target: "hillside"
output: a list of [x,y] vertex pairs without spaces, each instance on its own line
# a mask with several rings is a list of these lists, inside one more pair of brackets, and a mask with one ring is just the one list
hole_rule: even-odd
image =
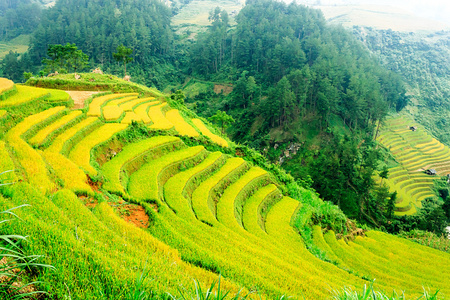
[[[43,269],[34,274],[35,278],[47,284],[38,286],[61,298],[84,299],[103,297],[110,299],[131,299],[135,292],[158,298],[169,292],[177,296],[179,286],[187,287],[186,293],[194,293],[192,278],[198,281],[203,290],[221,275],[221,288],[235,294],[242,288],[242,294],[252,291],[251,297],[271,299],[283,295],[304,299],[326,299],[345,286],[358,288],[376,278],[375,287],[386,292],[403,291],[409,297],[422,293],[422,287],[437,290],[442,297],[450,296],[450,274],[446,271],[450,261],[449,254],[432,249],[377,231],[362,232],[345,226],[346,218],[339,217],[335,206],[324,203],[313,192],[298,187],[290,177],[246,147],[237,146],[218,135],[215,129],[177,102],[160,94],[112,93],[97,94],[83,109],[71,109],[60,101],[65,92],[15,85],[9,80],[1,80],[2,93],[0,122],[5,130],[0,142],[0,171],[15,169],[13,173],[2,174],[2,183],[18,182],[1,188],[0,206],[3,210],[25,204],[30,204],[14,211],[23,220],[13,220],[2,227],[3,233],[27,235],[29,240],[21,245],[26,254],[44,254],[40,261],[53,265],[57,270]],[[305,246],[316,251],[314,256]]]
[[401,9],[402,8],[395,7],[393,2],[392,6],[382,5],[336,5],[332,6],[320,5],[313,5],[313,7],[321,10],[328,21],[332,24],[340,24],[346,27],[358,26],[369,27],[379,30],[389,30],[407,32],[448,30],[450,26],[436,21],[416,16],[412,13]]

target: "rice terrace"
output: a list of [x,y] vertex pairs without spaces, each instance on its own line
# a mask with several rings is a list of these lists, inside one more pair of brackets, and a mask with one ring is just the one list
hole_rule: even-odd
[[[104,75],[81,74],[86,77],[94,76],[96,84],[120,91],[94,94],[81,109],[72,109],[73,101],[65,91],[46,88],[61,86],[65,89],[90,90],[88,84],[72,85],[68,77],[29,80],[30,87],[1,78],[0,124],[1,128],[0,156],[1,183],[15,183],[1,187],[0,209],[15,213],[19,218],[4,215],[9,220],[3,234],[28,236],[22,244],[25,255],[39,254],[38,261],[53,268],[33,268],[21,275],[20,282],[30,282],[52,295],[68,299],[144,299],[137,296],[147,294],[148,298],[165,298],[194,293],[194,281],[204,291],[219,279],[221,292],[253,299],[274,299],[282,297],[297,299],[328,299],[344,287],[356,289],[373,284],[375,289],[391,295],[394,291],[416,300],[425,291],[439,291],[440,298],[450,297],[450,257],[447,253],[378,231],[364,231],[344,225],[348,220],[335,220],[335,228],[321,224],[320,210],[335,209],[331,204],[323,202],[314,192],[299,187],[292,177],[254,151],[230,141],[215,127],[175,100],[156,90],[115,79],[114,83]],[[401,165],[390,171],[389,185],[401,185],[400,211],[409,212],[430,193],[428,177],[415,170],[431,166],[444,173],[448,170],[443,159],[449,150],[420,130],[412,134],[405,127],[404,119],[390,119],[379,138],[393,153]],[[141,207],[148,217],[148,227],[137,226],[124,220],[133,213],[126,205]],[[410,155],[402,154],[407,147],[415,150]],[[301,235],[306,229],[311,235]]]

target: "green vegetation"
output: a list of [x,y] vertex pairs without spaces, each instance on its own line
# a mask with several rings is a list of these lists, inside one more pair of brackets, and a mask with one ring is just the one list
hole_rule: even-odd
[[[443,283],[449,280],[445,267],[449,262],[448,254],[378,232],[366,232],[367,237],[359,237],[353,231],[359,232],[337,207],[323,201],[312,191],[299,187],[293,178],[252,149],[233,144],[223,148],[203,136],[187,137],[173,128],[169,130],[154,130],[151,125],[133,122],[130,126],[118,123],[106,123],[97,117],[86,115],[91,108],[70,112],[63,107],[57,107],[28,116],[9,130],[0,144],[0,167],[6,170],[18,169],[1,175],[4,183],[20,178],[23,182],[1,188],[0,209],[6,210],[27,202],[32,207],[24,207],[16,213],[23,221],[9,223],[4,233],[30,236],[22,246],[23,252],[43,254],[42,263],[55,266],[54,270],[43,269],[32,273],[31,281],[38,281],[37,286],[51,296],[79,299],[106,297],[128,298],[137,295],[158,299],[169,297],[213,297],[204,293],[221,277],[219,299],[226,294],[275,299],[289,296],[308,299],[324,299],[332,296],[329,290],[339,290],[345,286],[363,286],[367,279],[376,278],[375,289],[386,291],[405,290],[405,296],[412,297],[421,292],[422,284],[446,297],[450,291]],[[164,116],[160,106],[149,106],[148,101],[138,102],[134,95],[119,95],[95,97],[91,103],[100,113],[107,107],[123,107],[130,103],[131,112],[140,107],[155,107]],[[190,124],[193,113],[173,101],[162,103],[168,111],[182,112],[185,124]],[[131,225],[123,219],[135,217],[131,204],[142,211],[141,220]],[[29,143],[38,140],[42,150],[34,150]],[[179,288],[193,286],[192,278],[196,278],[197,290]],[[337,230],[337,237],[345,235],[345,239],[337,240],[331,229]],[[125,213],[117,216],[112,206]],[[350,261],[349,257],[358,257],[357,263]],[[330,230],[323,237],[322,230]]]
[[44,58],[42,62],[46,65],[45,70],[52,73],[56,72],[65,73],[72,71],[76,73],[78,71],[82,71],[88,64],[89,57],[80,50],[78,50],[77,45],[68,43],[65,45],[48,45],[47,54],[49,58]]
[[[40,13],[34,32],[14,20],[30,2],[0,4],[0,36],[7,38],[31,33],[30,50],[22,55],[11,52],[2,60],[1,75],[19,81],[26,78],[28,87],[1,80],[0,182],[22,181],[1,188],[0,211],[29,202],[18,215],[25,221],[10,223],[5,233],[31,236],[21,247],[25,253],[43,253],[45,263],[55,265],[56,270],[37,270],[30,275],[51,297],[76,299],[113,298],[176,298],[178,289],[181,298],[209,298],[219,275],[221,279],[216,298],[224,298],[225,293],[263,299],[300,298],[325,300],[344,287],[342,297],[368,297],[367,288],[363,295],[352,292],[371,281],[370,294],[382,298],[397,291],[404,291],[404,298],[416,298],[425,286],[445,297],[449,297],[448,253],[375,231],[359,229],[357,223],[392,232],[426,230],[440,234],[450,219],[450,191],[444,179],[436,180],[418,170],[434,168],[441,176],[450,171],[447,161],[450,150],[421,128],[410,132],[411,120],[387,116],[405,108],[414,113],[421,112],[407,103],[440,107],[439,97],[449,94],[440,84],[448,79],[439,70],[438,55],[423,56],[417,65],[405,58],[396,69],[409,76],[406,89],[400,76],[383,68],[359,41],[341,27],[329,26],[319,11],[301,5],[269,0],[248,1],[238,14],[204,1],[203,11],[194,17],[203,18],[207,7],[209,26],[202,28],[177,23],[177,32],[171,25],[171,14],[182,20],[185,7],[199,5],[199,1],[174,1],[172,11],[158,0],[111,1],[66,0]],[[89,107],[69,112],[73,100],[62,90],[105,91],[88,100]],[[396,51],[383,49],[377,41],[384,38],[401,48],[397,34],[389,32],[380,36],[370,33],[367,43],[379,48],[384,60]],[[434,84],[423,80],[416,87],[412,84],[421,67]],[[88,59],[92,68],[102,67],[90,73],[64,74],[85,69]],[[408,52],[413,60],[423,54],[415,45]],[[130,73],[133,83],[105,73],[123,74]],[[437,50],[444,46],[439,36],[430,36]],[[439,119],[430,123],[445,125],[445,113],[439,111]],[[445,250],[445,244],[432,237],[435,248]],[[160,88],[172,94],[166,94],[137,83]],[[44,77],[48,71],[63,73]],[[225,135],[232,136],[237,143],[229,142]],[[195,290],[183,289],[194,283]]]
[[125,47],[123,44],[122,44],[117,47],[117,52],[112,54],[115,60],[124,64],[124,75],[127,76],[126,67],[127,63],[129,63],[133,61],[133,58],[131,57],[133,50],[130,48]]
[[400,32],[389,30],[377,30],[370,28],[355,27],[353,31],[356,36],[363,41],[368,48],[380,58],[380,62],[388,68],[402,75],[403,80],[408,84],[408,91],[411,96],[411,104],[408,111],[418,122],[424,126],[443,143],[449,145],[450,141],[450,135],[445,129],[449,115],[449,104],[448,100],[450,95],[449,82],[450,61],[449,57],[450,51],[448,43],[449,33],[443,30],[432,33],[420,33]]

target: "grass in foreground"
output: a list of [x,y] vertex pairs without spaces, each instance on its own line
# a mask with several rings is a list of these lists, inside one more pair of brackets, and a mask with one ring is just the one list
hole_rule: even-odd
[[379,291],[375,291],[373,287],[373,281],[368,287],[366,284],[361,292],[355,291],[354,289],[346,287],[339,291],[334,291],[333,300],[403,300],[412,299],[420,300],[418,299],[429,300],[435,300],[439,299],[437,290],[433,295],[424,289],[423,294],[418,296],[417,298],[407,298],[403,293],[399,295],[394,291],[391,296],[383,292]]

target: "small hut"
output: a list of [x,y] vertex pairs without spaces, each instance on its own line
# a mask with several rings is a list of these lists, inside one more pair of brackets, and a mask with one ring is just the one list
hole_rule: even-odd
[[426,174],[431,175],[437,175],[437,173],[435,169],[429,169],[425,171]]
[[411,126],[410,129],[412,131],[416,131],[417,130],[417,126]]

